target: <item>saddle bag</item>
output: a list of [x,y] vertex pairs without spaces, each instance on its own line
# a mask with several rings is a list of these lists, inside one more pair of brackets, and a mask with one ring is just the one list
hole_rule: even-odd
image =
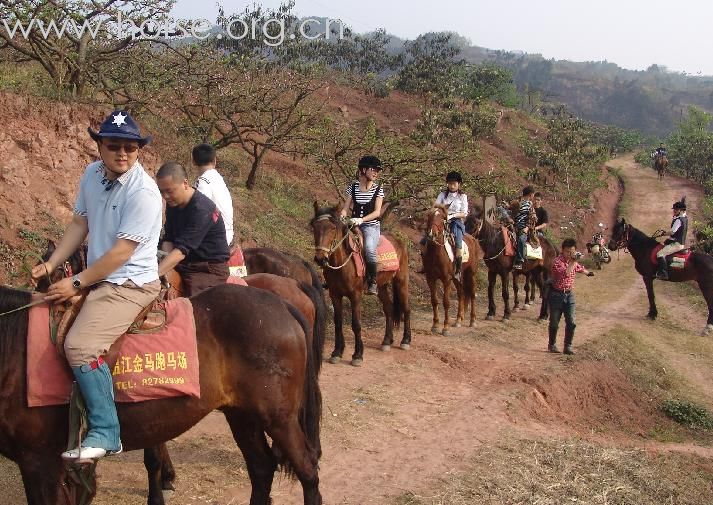
[[542,247],[538,246],[539,247],[534,247],[528,242],[526,242],[525,247],[525,259],[542,260],[543,258]]

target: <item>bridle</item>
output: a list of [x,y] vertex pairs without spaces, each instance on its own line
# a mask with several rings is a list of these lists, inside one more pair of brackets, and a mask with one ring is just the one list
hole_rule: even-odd
[[617,250],[621,249],[628,250],[628,244],[631,238],[632,228],[630,224],[625,223],[623,226],[623,231],[620,238],[616,243],[616,248]]
[[[436,223],[432,223],[428,230],[426,237],[427,237],[427,240],[439,246],[445,246],[445,237],[446,233],[445,228],[446,219],[443,219],[443,227],[437,227],[434,231],[434,226],[436,226]],[[440,210],[436,209],[433,215],[435,221],[437,217]],[[443,238],[443,242],[438,242],[438,238],[439,234]]]
[[344,267],[349,261],[354,253],[355,252],[351,250],[344,263],[338,266],[332,266],[329,262],[329,258],[334,254],[344,241],[348,238],[349,232],[344,233],[340,240],[338,237],[336,231],[339,225],[335,222],[330,214],[324,214],[314,219],[313,223],[324,221],[331,221],[335,226],[335,237],[329,247],[319,245],[315,245],[315,252],[320,251],[326,253],[327,259],[327,263],[323,266],[333,270],[338,270]]

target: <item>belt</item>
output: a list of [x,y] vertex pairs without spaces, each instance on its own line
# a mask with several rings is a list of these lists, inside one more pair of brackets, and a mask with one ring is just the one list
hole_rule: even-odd
[[554,291],[565,294],[569,294],[573,292],[573,289],[569,289],[563,290],[552,287],[551,289]]

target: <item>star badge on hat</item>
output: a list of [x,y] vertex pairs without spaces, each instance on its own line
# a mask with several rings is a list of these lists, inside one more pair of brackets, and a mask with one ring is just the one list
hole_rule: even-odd
[[127,116],[122,114],[120,111],[119,113],[114,115],[113,118],[112,124],[113,124],[120,127],[121,126],[126,123],[126,118]]

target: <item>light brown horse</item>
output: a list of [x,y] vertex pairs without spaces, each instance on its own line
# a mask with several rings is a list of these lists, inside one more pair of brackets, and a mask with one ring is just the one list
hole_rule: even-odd
[[657,156],[654,163],[655,167],[658,173],[659,180],[663,180],[669,162],[666,156]]
[[[322,503],[318,487],[318,456],[321,401],[316,368],[319,358],[306,345],[307,324],[298,312],[271,293],[251,287],[220,285],[192,297],[200,361],[211,366],[200,366],[201,398],[179,397],[117,405],[124,450],[155,447],[186,431],[214,409],[222,411],[244,456],[252,485],[251,505],[268,505],[274,472],[280,463],[293,472],[302,484],[305,504],[318,505]],[[68,410],[66,406],[28,408],[26,401],[27,311],[18,311],[0,318],[0,453],[19,464],[29,505],[46,505],[75,504],[63,491],[66,470],[59,455],[67,446]],[[31,293],[0,287],[0,314],[30,303]],[[268,445],[265,434],[272,438],[274,450]]]
[[448,237],[445,231],[447,214],[447,208],[442,205],[437,205],[428,211],[426,220],[427,240],[426,248],[423,258],[423,266],[430,292],[433,315],[432,332],[438,331],[439,320],[438,307],[438,281],[443,285],[443,303],[444,315],[442,333],[446,337],[449,332],[449,317],[450,295],[451,285],[455,283],[458,300],[458,307],[455,327],[460,327],[464,320],[465,312],[470,304],[470,327],[475,325],[476,276],[479,263],[483,256],[482,250],[476,240],[468,234],[464,235],[463,239],[469,250],[469,258],[467,262],[463,262],[461,270],[461,282],[454,279],[454,265],[447,253],[445,244]]
[[[361,252],[351,250],[348,244],[349,229],[340,219],[341,207],[320,208],[314,201],[314,217],[311,221],[315,244],[315,262],[322,267],[334,310],[335,338],[335,347],[329,360],[332,364],[341,360],[345,347],[343,331],[343,298],[347,297],[350,301],[352,314],[352,328],[355,338],[355,348],[352,358],[351,365],[360,366],[363,362],[363,343],[361,335],[361,301],[365,280],[358,275],[352,256]],[[386,321],[385,333],[381,348],[385,351],[389,350],[393,342],[393,327],[398,325],[403,315],[404,328],[400,348],[406,350],[410,348],[411,338],[408,280],[408,257],[406,247],[402,241],[388,234],[389,239],[395,247],[400,267],[397,271],[377,272],[378,297],[381,302]],[[393,297],[389,294],[389,285],[392,285]]]

